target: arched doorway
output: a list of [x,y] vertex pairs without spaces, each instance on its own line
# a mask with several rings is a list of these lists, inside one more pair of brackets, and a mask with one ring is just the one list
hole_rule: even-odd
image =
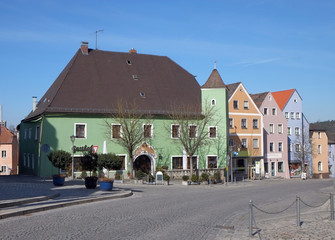
[[147,174],[151,172],[151,159],[146,155],[139,155],[135,160],[133,164],[133,167],[135,171],[141,170],[143,172]]

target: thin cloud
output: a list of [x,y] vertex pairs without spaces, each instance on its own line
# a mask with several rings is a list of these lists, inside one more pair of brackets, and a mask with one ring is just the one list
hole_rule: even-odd
[[242,65],[244,67],[255,66],[253,65],[267,64],[273,62],[278,61],[281,59],[279,58],[271,58],[269,59],[255,60],[249,61],[245,61],[237,63],[236,65]]

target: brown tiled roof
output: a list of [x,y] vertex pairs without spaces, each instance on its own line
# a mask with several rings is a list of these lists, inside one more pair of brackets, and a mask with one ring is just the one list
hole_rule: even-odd
[[47,113],[107,113],[116,111],[117,102],[121,100],[124,102],[135,102],[139,112],[154,114],[165,114],[170,112],[176,103],[184,105],[192,105],[201,103],[201,96],[199,84],[191,74],[167,57],[133,53],[125,53],[95,50],[90,49],[88,55],[83,55],[80,48],[52,85],[40,100],[37,105],[37,110],[29,114],[25,119],[26,120],[37,117],[42,114]]
[[213,69],[212,73],[211,74],[206,82],[201,88],[226,88],[226,86],[223,81],[217,69]]
[[226,85],[226,87],[228,91],[228,98],[229,100],[237,88],[241,83],[242,82],[236,82],[238,83],[234,83]]
[[250,94],[250,96],[253,100],[255,104],[256,104],[259,109],[260,107],[263,102],[265,98],[269,93],[270,92],[264,92],[262,93],[254,94]]
[[13,142],[13,137],[14,135],[4,126],[0,126],[0,144],[9,144]]

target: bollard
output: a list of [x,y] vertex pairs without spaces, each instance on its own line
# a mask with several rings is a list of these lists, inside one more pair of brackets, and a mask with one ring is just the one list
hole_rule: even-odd
[[330,193],[330,217],[333,222],[334,220],[334,197],[333,193]]
[[297,194],[296,199],[296,207],[297,221],[296,223],[299,228],[301,226],[300,215],[300,198]]
[[251,199],[249,202],[249,237],[252,237],[253,235],[253,202]]

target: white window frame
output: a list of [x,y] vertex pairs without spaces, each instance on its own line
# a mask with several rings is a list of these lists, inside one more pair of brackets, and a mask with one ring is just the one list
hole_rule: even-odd
[[321,132],[318,132],[318,139],[321,139]]
[[[188,128],[189,139],[190,138],[197,138],[198,136],[198,126],[194,124],[190,124]],[[190,133],[191,127],[195,127],[195,136],[193,137],[194,136],[190,136],[191,131]]]
[[206,159],[207,159],[206,164],[206,165],[209,170],[209,163],[208,165],[209,157],[215,157],[216,159],[216,167],[210,169],[213,169],[218,168],[218,159],[217,155],[208,155]]
[[277,109],[276,108],[272,108],[272,115],[275,116],[277,115]]
[[216,106],[216,100],[215,99],[211,99],[211,104],[212,106]]
[[317,147],[317,150],[318,154],[322,154],[322,146],[320,143]]
[[[6,165],[2,165],[1,167],[1,171],[2,173],[6,173],[7,171],[7,166]],[[4,169],[6,170],[3,170]]]
[[[171,137],[172,139],[176,139],[180,138],[180,125],[178,124],[171,124]],[[178,128],[177,137],[174,137],[173,134],[173,126],[178,126]]]
[[[234,119],[233,118],[229,118],[229,128],[234,128]],[[230,123],[231,123],[231,124],[230,125]]]
[[269,132],[270,134],[274,134],[275,130],[274,129],[274,125],[275,124],[271,123],[269,125]]
[[277,129],[278,127],[278,132],[279,134],[283,134],[283,124],[278,124]]
[[283,152],[283,142],[278,142],[278,152]]
[[264,115],[268,115],[268,108],[266,107],[264,107],[263,111]]
[[288,119],[289,119],[289,112],[285,112],[285,118]]
[[[122,125],[121,124],[113,123],[111,125],[111,139],[118,139],[122,137]],[[114,137],[113,132],[113,126],[120,126],[120,137],[118,138],[119,137]]]
[[[255,119],[253,119],[253,129],[258,129],[259,127],[259,122],[257,118]],[[256,127],[254,123],[256,122]]]
[[[153,124],[143,124],[142,130],[143,128],[143,134],[144,138],[148,139],[152,139],[153,137]],[[150,137],[146,137],[144,136],[145,132],[145,126],[151,126],[150,129]]]
[[296,112],[296,119],[300,120],[300,112]]
[[299,127],[295,127],[295,134],[296,136],[300,136],[300,128]]
[[[246,148],[247,150],[248,146],[248,143],[247,138],[242,138],[241,141],[241,146],[242,148]],[[245,140],[245,145],[243,145],[243,143]]]
[[2,150],[1,153],[1,158],[7,158],[7,154],[6,150]]
[[[239,109],[239,101],[237,100],[233,100],[233,109]],[[237,106],[235,108],[235,101],[236,103]]]
[[245,100],[243,106],[245,110],[248,110],[249,108],[249,101]]
[[[83,139],[87,139],[87,123],[74,123],[74,135],[76,139],[76,140]],[[84,137],[78,137],[76,133],[76,129],[77,125],[83,125],[85,126],[84,133]]]
[[[208,137],[212,139],[216,139],[217,137],[217,126],[209,126],[208,129]],[[211,137],[210,134],[210,130],[211,128],[215,128],[215,137]]]
[[[241,121],[241,128],[243,129],[247,129],[247,118],[242,118]],[[245,119],[245,126],[243,126],[243,122]]]
[[292,131],[291,127],[287,127],[287,135],[290,135],[288,136],[292,135]]
[[295,115],[294,112],[290,112],[290,117],[291,119],[295,119]]
[[318,161],[318,170],[319,172],[323,170],[323,166],[321,165],[323,165],[322,162],[323,161]]
[[[275,152],[275,147],[274,142],[270,142],[269,145],[269,152],[274,152]],[[271,150],[271,144],[272,146],[272,151]]]
[[295,152],[300,152],[301,151],[301,147],[300,144],[295,144]]
[[258,149],[259,147],[259,139],[258,138],[254,138],[253,141],[253,147],[254,149]]

